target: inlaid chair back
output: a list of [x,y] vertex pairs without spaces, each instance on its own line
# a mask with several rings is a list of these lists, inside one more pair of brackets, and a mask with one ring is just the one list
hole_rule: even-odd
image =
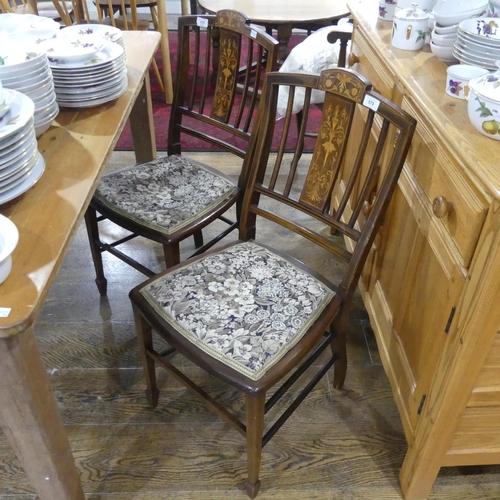
[[[252,64],[266,57],[266,70],[276,70],[277,61],[277,42],[271,36],[251,28],[247,18],[241,13],[225,10],[214,16],[189,16],[179,18],[179,58],[176,89],[170,120],[168,155],[142,165],[130,167],[104,176],[86,213],[86,223],[97,277],[96,281],[100,294],[106,294],[107,284],[101,255],[105,250],[150,277],[156,273],[120,250],[117,246],[139,236],[162,244],[166,268],[180,263],[180,242],[191,236],[195,237],[196,254],[205,251],[239,226],[238,222],[242,196],[246,182],[246,170],[241,168],[241,158],[253,151],[249,143],[251,131],[255,128],[264,72],[261,64]],[[211,164],[203,164],[181,154],[181,136],[186,134],[218,146],[236,155],[235,166],[240,170],[238,178],[231,178],[219,169],[219,156],[213,155]],[[133,233],[118,241],[106,243],[100,238],[98,221],[107,219]],[[222,220],[221,228],[211,240],[204,244],[202,229],[217,219]],[[220,35],[220,54],[216,57],[213,71],[212,36]],[[235,205],[236,217],[227,218],[225,213]],[[245,65],[257,67],[253,73],[241,68]]]
[[[266,34],[251,27],[247,18],[243,15],[234,11],[222,10],[215,16],[189,16],[179,19],[179,57],[177,66],[178,78],[178,87],[175,94],[169,129],[169,154],[179,154],[181,150],[181,134],[188,134],[244,158],[247,151],[251,131],[255,125],[260,92],[266,72],[276,69],[276,42]],[[264,68],[260,62],[267,61]],[[215,49],[211,46],[215,38]]]
[[[255,237],[256,215],[262,216],[290,229],[328,250],[348,264],[348,270],[338,288],[338,293],[349,303],[374,238],[395,187],[408,150],[415,125],[414,119],[372,89],[371,84],[362,76],[349,69],[337,68],[323,71],[319,76],[275,73],[268,76],[267,89],[255,160],[259,164],[247,188],[240,230],[241,239],[246,240]],[[305,158],[300,161],[300,152],[295,151],[291,158],[285,159],[285,148],[291,132],[292,108],[295,91],[298,86],[305,87],[304,118],[296,140],[300,144],[308,124],[311,91],[315,89],[325,92],[321,121],[317,127],[318,138],[308,167],[304,167]],[[276,134],[276,106],[279,86],[289,87],[287,110],[282,130],[279,135],[278,155],[270,155],[270,144]],[[266,210],[259,201],[262,196],[306,214],[308,218],[294,216],[290,220],[277,216],[278,209]],[[343,235],[348,245],[339,244],[339,239],[332,238],[321,230],[325,224],[335,233]],[[313,230],[298,221],[310,222],[310,219],[321,222],[320,231]],[[356,116],[364,116],[364,127],[360,134],[360,119],[354,135],[351,131]]]
[[[262,449],[332,366],[334,370],[334,385],[339,388],[343,385],[347,368],[346,335],[348,313],[357,281],[402,169],[415,127],[415,120],[401,109],[372,90],[368,80],[347,69],[330,69],[317,76],[279,73],[268,73],[259,115],[254,155],[245,157],[249,167],[248,183],[241,212],[239,241],[187,261],[148,280],[130,292],[147,386],[146,393],[152,406],[157,406],[159,394],[154,365],[160,365],[195,394],[202,398],[209,407],[246,438],[248,477],[246,483],[247,494],[254,499],[260,488],[259,474]],[[305,87],[304,120],[297,141],[301,140],[306,126],[312,89],[325,91],[326,95],[314,153],[309,161],[292,149],[292,154],[284,155],[292,118],[291,112],[295,92],[298,86]],[[176,350],[204,370],[235,387],[245,394],[246,418],[244,422],[215,400],[171,363],[169,355]],[[337,286],[322,274],[295,259],[289,250],[291,239],[282,235],[289,231],[298,240],[301,250],[317,244],[322,255],[340,258],[346,269]],[[263,418],[300,378],[310,379],[288,399],[289,403],[266,430]],[[275,122],[280,85],[289,88],[289,101],[283,124]],[[154,346],[153,329],[172,347],[161,353]],[[279,226],[266,229],[266,237],[259,237],[257,221],[261,217]],[[320,368],[308,370],[328,348],[332,352]],[[274,136],[281,140],[277,154],[270,151]],[[354,133],[354,123],[361,128],[360,115],[366,123],[361,133]],[[339,234],[332,238],[324,226],[335,229]],[[267,391],[275,386],[276,390],[267,398]]]

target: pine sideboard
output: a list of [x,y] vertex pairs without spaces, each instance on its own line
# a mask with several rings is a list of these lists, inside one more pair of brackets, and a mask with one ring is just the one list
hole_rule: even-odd
[[420,52],[398,50],[391,46],[391,23],[377,19],[378,2],[374,0],[350,0],[348,5],[354,20],[354,30],[348,66],[369,78],[375,89],[413,115],[419,122],[397,190],[362,277],[360,287],[382,359],[403,423],[408,449],[400,474],[400,480],[405,499],[427,499],[440,467],[500,463],[500,142],[479,134],[468,120],[466,102],[445,95],[446,64],[436,59],[427,46]]

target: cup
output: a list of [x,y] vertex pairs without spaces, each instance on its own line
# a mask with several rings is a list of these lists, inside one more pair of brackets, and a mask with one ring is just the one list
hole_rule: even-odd
[[483,68],[475,66],[458,64],[460,65],[455,65],[447,67],[446,93],[450,96],[455,98],[464,100],[468,91],[468,84],[470,80],[481,76],[490,72]]
[[379,1],[379,11],[378,18],[385,21],[393,21],[394,15],[396,8],[396,1],[387,0],[385,1]]

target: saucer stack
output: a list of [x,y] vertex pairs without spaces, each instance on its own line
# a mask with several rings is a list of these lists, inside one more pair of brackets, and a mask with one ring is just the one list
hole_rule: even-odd
[[496,61],[500,59],[500,19],[496,18],[479,18],[462,21],[459,25],[453,53],[458,60],[463,64],[478,66],[490,70],[497,70]]
[[38,151],[34,125],[34,118],[35,106],[32,100],[22,93],[4,88],[0,93],[0,103],[8,102],[7,110],[0,120],[0,205],[15,198],[29,189],[39,180],[45,168],[45,163],[42,156]]
[[0,67],[0,79],[5,88],[19,91],[31,98],[35,104],[34,123],[37,137],[47,130],[59,112],[52,76],[45,53],[31,47],[24,49],[13,44],[5,44],[0,49],[0,56],[4,61],[4,65]]
[[60,106],[74,108],[86,108],[100,105],[115,99],[122,95],[126,90],[128,86],[127,72],[123,47],[118,43],[108,42],[98,35],[92,34],[81,36],[75,32],[75,36],[64,36],[60,35],[56,38],[42,43],[41,48],[46,51],[53,76],[57,101]]

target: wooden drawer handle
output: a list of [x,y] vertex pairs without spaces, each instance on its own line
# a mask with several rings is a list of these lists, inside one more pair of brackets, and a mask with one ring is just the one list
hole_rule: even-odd
[[370,214],[374,206],[367,201],[364,201],[361,208],[361,211],[365,217],[368,217]]
[[359,62],[360,60],[358,56],[351,52],[348,57],[348,66],[350,67]]
[[438,218],[443,218],[448,215],[453,211],[453,204],[447,200],[444,196],[437,196],[433,201],[432,209],[434,214]]

